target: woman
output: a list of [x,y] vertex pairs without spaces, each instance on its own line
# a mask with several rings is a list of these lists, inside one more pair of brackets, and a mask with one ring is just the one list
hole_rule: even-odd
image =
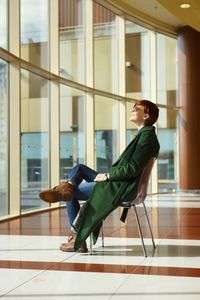
[[[41,192],[40,198],[48,202],[54,202],[63,200],[67,201],[67,212],[70,223],[75,230],[69,238],[68,242],[61,245],[60,250],[68,252],[73,251],[77,251],[83,253],[88,252],[85,240],[93,230],[96,242],[101,224],[101,221],[124,201],[130,201],[136,194],[141,172],[151,157],[157,156],[160,148],[153,124],[157,121],[159,113],[158,107],[150,101],[146,100],[139,100],[134,105],[130,119],[130,121],[136,124],[138,131],[136,136],[125,149],[118,159],[106,173],[100,174],[84,165],[78,165],[73,168],[69,175],[68,181],[61,184],[53,189]],[[80,206],[78,200],[88,200],[84,210],[79,216]],[[82,183],[83,179],[87,182]]]

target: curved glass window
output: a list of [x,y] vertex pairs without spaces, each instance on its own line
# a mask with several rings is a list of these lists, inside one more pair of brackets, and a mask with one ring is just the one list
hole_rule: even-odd
[[161,108],[159,112],[158,127],[158,137],[160,144],[160,151],[158,159],[158,188],[160,192],[164,192],[173,190],[178,188],[178,171],[177,167],[178,165],[177,161],[178,157],[178,147],[177,116],[177,111]]
[[4,61],[0,59],[0,216],[3,216],[8,214],[8,64]]
[[59,0],[59,33],[60,65],[60,76],[64,77],[71,80],[82,83],[85,83],[85,43],[84,41],[85,31],[83,19],[83,0]]
[[176,106],[177,102],[177,40],[173,38],[165,36],[161,34],[157,34],[157,52],[156,50],[157,56],[157,100],[159,104],[171,105]]
[[5,48],[7,48],[8,33],[7,22],[7,1],[5,0],[0,0],[0,47]]
[[64,85],[60,85],[60,178],[64,179],[68,178],[69,171],[71,170],[73,166],[79,163],[85,163],[85,138],[86,134],[85,129],[85,94],[82,92]]
[[125,61],[126,73],[125,71],[126,77],[126,96],[130,98],[137,99],[145,98],[146,99],[150,99],[150,85],[151,81],[150,76],[150,31],[143,27],[129,21],[126,21],[125,28]]
[[132,122],[129,121],[131,115],[132,109],[134,104],[129,102],[127,102],[126,105],[126,144],[127,146],[136,135],[137,133],[137,129],[136,125]]
[[[177,160],[178,152],[177,112],[173,110],[161,108],[160,110],[158,124],[158,137],[161,145],[160,152],[158,160],[158,185],[159,191],[166,191],[170,190],[177,189],[178,185],[178,170],[177,168],[178,164]],[[157,52],[156,50],[157,58],[157,103],[169,106],[176,107],[177,101],[177,40],[159,33],[157,33]]]
[[116,100],[100,96],[95,96],[95,135],[96,145],[95,149],[96,159],[96,168],[98,172],[102,173],[107,172],[108,168],[116,161],[119,155],[119,149],[118,132],[119,128],[118,111],[118,101]]
[[117,18],[115,14],[109,10],[94,2],[93,5],[93,24],[94,46],[94,87],[99,89],[118,94],[118,74],[118,56],[117,25]]
[[21,205],[22,211],[26,210],[30,210],[49,205],[39,200],[38,193],[42,190],[47,189],[49,185],[49,81],[36,75],[27,71],[23,70],[21,72]]
[[49,16],[48,9],[49,9],[48,5],[49,1],[47,0],[34,0],[29,1],[25,0],[21,0],[21,4],[20,8],[21,8],[20,14],[21,20],[21,57],[24,59],[37,66],[45,69],[49,69],[49,25],[48,14]]

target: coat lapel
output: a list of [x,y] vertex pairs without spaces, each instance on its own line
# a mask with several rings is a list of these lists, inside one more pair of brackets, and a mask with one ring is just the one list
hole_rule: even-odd
[[135,146],[133,145],[137,143],[140,136],[144,131],[153,131],[151,130],[155,131],[155,127],[153,126],[145,126],[139,130],[136,135],[133,139],[128,145],[125,149],[121,154],[118,159],[114,162],[113,166],[117,164],[120,160],[123,155],[128,151],[130,147],[134,147]]

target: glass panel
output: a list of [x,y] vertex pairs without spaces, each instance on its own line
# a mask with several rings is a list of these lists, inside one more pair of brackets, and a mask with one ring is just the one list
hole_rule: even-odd
[[94,84],[95,88],[103,90],[114,93],[118,94],[118,51],[117,28],[116,15],[107,9],[94,2],[93,11],[94,20],[93,18],[94,28]]
[[98,172],[102,173],[106,172],[111,165],[116,161],[119,155],[118,126],[119,128],[118,111],[118,101],[104,97],[96,96],[95,99],[95,131],[96,147],[95,151],[96,157],[96,168]]
[[0,216],[8,215],[8,64],[4,61],[0,59]]
[[62,85],[60,85],[60,178],[63,180],[67,178],[70,170],[72,169],[72,167],[78,163],[85,163],[85,108],[85,94],[78,90]]
[[48,30],[49,30],[48,10],[48,6],[49,0],[21,0],[21,10],[20,14],[21,18],[21,57],[26,60],[36,65],[45,69],[49,69],[49,49],[48,38],[49,34]]
[[21,205],[22,211],[35,209],[41,207],[48,206],[45,202],[39,200],[38,193],[42,190],[48,188],[49,184],[49,84],[48,80],[33,74],[27,71],[23,70],[21,72],[21,200]]
[[150,99],[150,81],[151,83],[150,76],[150,31],[145,28],[138,25],[129,21],[126,21],[125,29],[126,33],[125,38],[125,50],[126,82],[126,96],[130,98],[139,99],[143,98]]
[[7,1],[5,0],[0,0],[0,47],[5,48],[7,48],[8,31],[7,24]]
[[177,153],[178,148],[177,125],[177,112],[172,110],[168,110],[161,107],[159,114],[158,125],[158,137],[160,144],[160,151],[158,159],[158,187],[160,192],[164,192],[172,190],[177,189],[178,181],[178,174],[177,161],[178,151]]
[[161,34],[157,34],[157,90],[157,100],[159,104],[173,105],[175,106],[177,102],[177,40],[173,38],[168,37]]
[[133,107],[134,103],[126,102],[126,145],[128,145],[135,136],[137,133],[137,129],[136,125],[132,122],[129,121]]
[[64,77],[71,80],[82,83],[85,83],[85,51],[84,34],[83,9],[83,0],[59,0],[59,31],[60,53],[60,76]]

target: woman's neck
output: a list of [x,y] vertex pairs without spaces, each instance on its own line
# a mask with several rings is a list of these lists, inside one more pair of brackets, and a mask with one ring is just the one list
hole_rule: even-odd
[[143,123],[142,125],[138,125],[137,128],[138,131],[145,126]]

